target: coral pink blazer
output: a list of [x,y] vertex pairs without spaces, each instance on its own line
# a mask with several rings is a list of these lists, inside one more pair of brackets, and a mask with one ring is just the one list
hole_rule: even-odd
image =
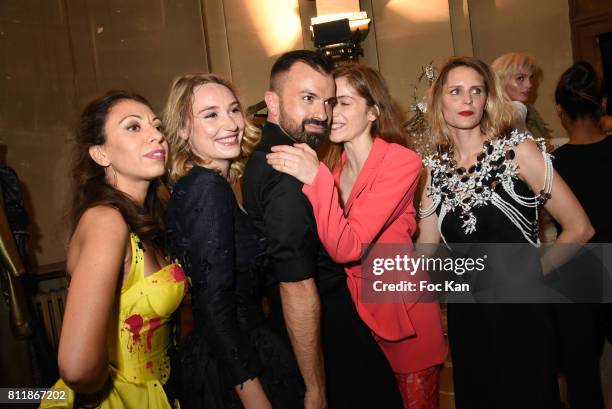
[[346,161],[346,154],[342,155],[341,161],[332,174],[325,165],[321,164],[312,185],[304,185],[302,190],[312,204],[320,239],[333,260],[345,265],[348,286],[359,315],[372,331],[396,373],[412,373],[442,363],[447,351],[442,331],[440,310],[438,303],[365,303],[361,301],[361,266],[359,262],[362,255],[362,245],[373,243],[412,243],[411,236],[416,232],[416,216],[413,201],[421,170],[421,160],[416,153],[397,144],[388,143],[380,138],[375,138],[372,148],[343,209],[340,204],[338,188],[340,172]]

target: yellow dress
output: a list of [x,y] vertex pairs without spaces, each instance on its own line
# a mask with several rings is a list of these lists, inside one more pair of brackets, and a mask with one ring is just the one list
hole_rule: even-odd
[[[145,277],[143,249],[138,236],[131,232],[132,261],[129,273],[122,287],[119,302],[119,317],[116,330],[110,333],[108,338],[111,384],[109,392],[98,407],[103,409],[138,408],[171,409],[172,405],[168,402],[163,386],[170,376],[170,360],[167,349],[171,346],[173,327],[172,318],[173,314],[180,304],[187,289],[186,277],[181,267],[175,263],[169,264],[158,271]],[[41,401],[40,408],[72,408],[74,404],[74,393],[70,390],[68,402]],[[53,387],[53,389],[68,389],[61,379]]]

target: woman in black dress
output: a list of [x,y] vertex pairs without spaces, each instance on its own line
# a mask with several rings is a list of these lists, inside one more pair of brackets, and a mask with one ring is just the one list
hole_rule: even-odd
[[[602,197],[602,192],[610,191],[612,184],[607,176],[609,172],[609,161],[612,156],[612,138],[606,136],[600,124],[602,113],[603,87],[592,66],[586,62],[578,62],[565,71],[559,80],[555,93],[557,112],[570,140],[554,152],[554,166],[561,176],[565,179],[585,210],[595,229],[595,235],[591,238],[590,243],[612,243],[612,221],[609,210],[610,203]],[[610,304],[575,303],[554,305],[554,310],[559,338],[561,365],[567,381],[569,403],[572,408],[604,408],[604,403],[600,373],[600,361],[606,329],[612,340]],[[586,254],[568,268],[569,273],[579,268],[581,273],[572,287],[583,287],[601,290],[602,286],[600,274],[601,268],[596,257]]]
[[170,176],[175,183],[166,214],[166,225],[171,253],[178,258],[190,279],[194,328],[178,347],[179,397],[182,407],[204,409],[239,408],[299,408],[303,399],[303,390],[296,365],[281,340],[265,327],[261,293],[261,269],[266,246],[239,205],[230,186],[240,180],[246,158],[259,138],[258,130],[247,121],[231,84],[214,74],[192,74],[179,77],[173,84],[164,114],[170,146]]
[[[441,152],[424,160],[427,170],[426,188],[421,199],[418,243],[439,243],[441,238],[449,247],[461,247],[455,243],[523,243],[534,248],[539,246],[537,226],[538,210],[542,205],[563,227],[557,243],[583,243],[591,237],[593,231],[587,217],[569,188],[555,172],[541,141],[536,141],[530,134],[511,130],[512,112],[491,69],[480,60],[468,57],[451,58],[442,68],[430,91],[428,117],[433,137]],[[498,408],[545,409],[560,408],[556,374],[555,341],[550,310],[546,304],[504,304],[498,303],[448,304],[449,339],[453,361],[456,409],[493,409]],[[514,257],[504,251],[499,255],[503,262],[512,263],[512,274],[494,277],[497,285],[521,283],[524,278],[533,282],[559,260],[558,256],[550,252],[543,256],[540,267],[539,258]],[[487,269],[479,276],[486,278],[495,271]],[[489,256],[488,263],[502,261]]]

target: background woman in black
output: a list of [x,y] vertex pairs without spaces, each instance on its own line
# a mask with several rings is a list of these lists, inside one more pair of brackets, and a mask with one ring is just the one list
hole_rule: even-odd
[[265,244],[239,206],[230,186],[241,178],[245,160],[259,138],[258,130],[247,122],[231,84],[213,74],[193,74],[180,77],[173,84],[164,114],[171,151],[170,175],[175,184],[166,214],[169,244],[172,254],[179,259],[191,281],[194,329],[179,347],[179,370],[182,375],[182,407],[204,409],[235,408],[299,408],[304,397],[296,366],[291,356],[280,340],[264,327],[260,281]]
[[596,233],[589,242],[600,243],[612,243],[612,219],[609,212],[609,202],[602,200],[600,192],[609,191],[611,186],[601,183],[609,179],[603,176],[609,174],[609,162],[612,155],[612,140],[606,136],[600,125],[602,114],[603,90],[602,85],[593,68],[588,62],[578,62],[563,73],[556,88],[555,95],[557,113],[570,139],[568,143],[554,151],[556,169],[572,189],[589,217]]
[[[585,210],[595,230],[595,234],[589,242],[596,243],[612,243],[612,220],[609,209],[610,204],[603,194],[611,191],[612,187],[609,177],[609,162],[612,155],[612,138],[606,137],[600,125],[602,113],[603,88],[592,66],[586,62],[578,62],[563,73],[555,90],[556,109],[563,126],[567,131],[570,142],[554,151],[554,166],[570,187]],[[606,321],[604,309],[610,309],[609,304],[559,304],[554,306],[559,338],[561,365],[567,381],[570,406],[578,408],[604,408],[600,374],[600,359],[602,351]],[[601,282],[597,275],[601,268],[596,259],[587,255],[577,260],[568,267],[569,273],[577,270],[581,273],[576,286],[589,287],[588,279],[594,287],[600,288]]]

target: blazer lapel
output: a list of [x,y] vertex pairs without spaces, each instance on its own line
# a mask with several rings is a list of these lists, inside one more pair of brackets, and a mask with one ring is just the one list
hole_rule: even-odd
[[[359,196],[372,181],[376,174],[387,152],[389,144],[385,141],[378,137],[375,138],[370,152],[358,177],[344,206],[344,212],[345,218],[349,213],[351,208],[355,201]],[[342,165],[344,165],[345,160],[343,152],[343,158]]]

